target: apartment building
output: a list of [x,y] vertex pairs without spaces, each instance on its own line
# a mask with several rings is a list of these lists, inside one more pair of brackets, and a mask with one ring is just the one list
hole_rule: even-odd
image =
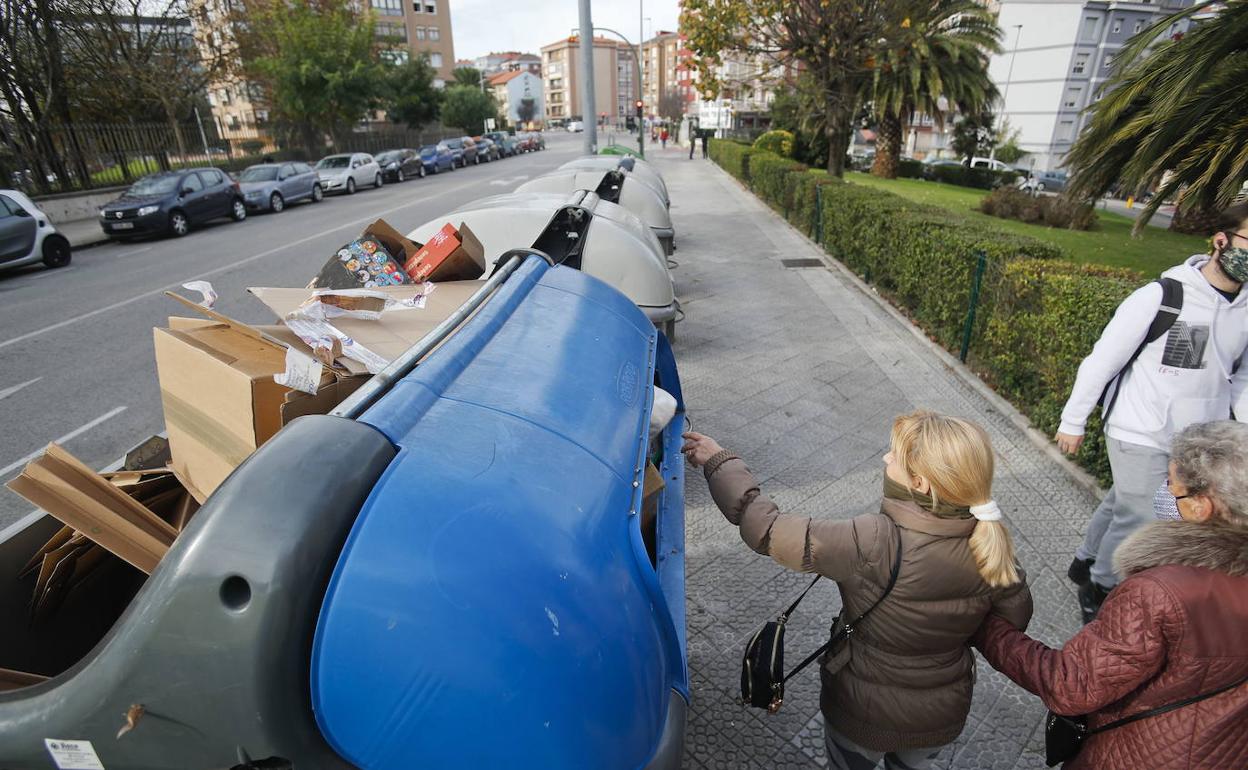
[[511,125],[526,123],[544,124],[545,120],[543,85],[542,78],[524,68],[519,70],[498,72],[487,79],[486,84],[499,106],[499,111]]
[[[633,49],[625,43],[595,36],[593,43],[594,81],[597,118],[601,124],[622,124],[631,111],[638,90]],[[580,44],[578,36],[574,35],[541,48],[543,87],[547,122],[552,125],[562,125],[571,120],[585,120],[581,99],[579,76]]]
[[[1058,168],[1090,116],[1083,110],[1101,98],[1103,86],[1110,75],[1114,57],[1130,38],[1163,17],[1191,5],[1191,0],[1126,1],[1086,0],[1001,0],[998,22],[1004,33],[1003,52],[992,57],[989,72],[1003,98],[997,121],[1007,120],[1010,130],[1020,131],[1019,146],[1029,154],[1025,161],[1039,171]],[[1175,23],[1166,35],[1183,34],[1191,22]]]
[[375,17],[375,33],[380,43],[386,46],[382,56],[395,63],[401,63],[416,55],[426,55],[436,72],[435,86],[441,87],[452,78],[455,61],[449,0],[366,0]]
[[514,51],[507,52],[492,52],[469,62],[469,64],[488,76],[503,72],[528,71],[541,78],[542,60],[540,56],[533,54]]
[[651,118],[676,118],[688,111],[691,103],[697,98],[693,82],[692,53],[684,44],[683,36],[676,32],[662,31],[642,44],[642,97],[644,113]]
[[792,81],[797,74],[792,68],[775,62],[765,56],[725,52],[716,72],[721,90],[710,99],[704,94],[697,94],[697,83],[691,77],[686,87],[692,98],[688,114],[697,119],[701,127],[729,130],[766,128],[770,123],[770,109],[778,89]]

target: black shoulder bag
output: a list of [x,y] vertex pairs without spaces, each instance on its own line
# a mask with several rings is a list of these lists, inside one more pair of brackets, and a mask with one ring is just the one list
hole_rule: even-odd
[[1049,712],[1046,718],[1045,732],[1046,765],[1052,767],[1070,760],[1075,757],[1088,737],[1124,726],[1128,724],[1175,710],[1234,689],[1248,682],[1247,677],[1224,687],[1126,717],[1092,729],[1087,727],[1087,716],[1066,717]]
[[851,636],[855,629],[893,590],[898,576],[902,553],[901,535],[898,531],[897,547],[888,583],[882,595],[866,610],[855,619],[846,623],[824,644],[808,656],[788,674],[784,674],[784,635],[787,619],[822,576],[818,576],[776,620],[768,622],[749,640],[743,658],[741,677],[742,702],[746,705],[764,709],[771,713],[778,712],[783,702],[784,684],[830,648]]

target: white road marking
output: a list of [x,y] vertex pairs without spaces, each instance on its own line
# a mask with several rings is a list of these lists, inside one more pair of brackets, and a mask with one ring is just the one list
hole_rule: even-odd
[[62,276],[68,272],[72,272],[75,268],[71,267],[51,269],[46,267],[41,270],[25,277],[29,280],[36,280],[54,275],[58,276]]
[[38,377],[33,379],[5,389],[0,390],[0,401],[5,398],[42,379],[42,377]]
[[521,182],[529,178],[528,174],[512,177],[504,177],[499,179],[491,180],[488,184],[495,186],[505,186]]
[[[149,298],[161,295],[164,291],[177,289],[185,282],[210,278],[282,251],[325,236],[343,229],[374,221],[382,216],[430,199],[434,195],[428,195],[421,198],[410,200],[402,204],[374,213],[281,245],[191,277],[176,281],[172,283],[111,304],[0,342],[0,349],[34,338]],[[472,180],[458,185],[456,189],[478,183]],[[447,190],[438,194],[443,195],[451,190]]]
[[[62,445],[126,410],[127,406],[119,406],[76,429],[54,440],[54,443]],[[0,477],[3,477],[24,465],[42,453],[45,449],[41,448],[14,462],[0,470]]]

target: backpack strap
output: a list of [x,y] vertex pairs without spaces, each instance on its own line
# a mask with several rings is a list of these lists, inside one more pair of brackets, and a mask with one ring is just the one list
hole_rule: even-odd
[[[1107,383],[1097,404],[1103,407],[1102,420],[1107,420],[1118,398],[1122,379],[1148,345],[1157,340],[1167,333],[1177,320],[1182,309],[1184,296],[1182,283],[1174,278],[1162,277],[1155,282],[1161,285],[1163,293],[1160,305],[1155,316],[1150,325],[1144,339],[1117,374]],[[1112,387],[1113,392],[1111,397],[1110,392]]]
[[[840,633],[833,636],[825,643],[808,656],[780,680],[782,685],[806,667],[838,642],[849,637],[857,626],[871,614],[892,591],[898,578],[902,554],[902,540],[900,528],[890,519],[898,537],[895,556],[891,568],[889,580],[884,591],[867,610],[862,613],[855,619],[844,624]],[[804,591],[797,601],[806,595]]]

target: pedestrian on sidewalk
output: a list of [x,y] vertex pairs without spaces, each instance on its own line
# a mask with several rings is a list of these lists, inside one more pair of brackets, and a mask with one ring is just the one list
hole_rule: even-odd
[[991,611],[1024,629],[1032,615],[1032,600],[1010,536],[991,497],[994,457],[987,434],[977,424],[922,411],[896,418],[893,425],[890,451],[886,454],[881,511],[843,520],[780,513],[742,459],[705,435],[689,432],[683,450],[691,465],[702,467],[715,502],[749,547],[791,569],[821,574],[837,583],[844,610],[834,629],[859,616],[885,593],[900,544],[901,559],[895,585],[873,613],[822,658],[820,701],[831,768],[865,770],[885,759],[887,767],[930,768],[940,749],[961,734],[969,712],[976,667],[968,641]]
[[973,641],[992,666],[1041,699],[1056,715],[1086,715],[1093,732],[1126,717],[1136,717],[1194,697],[1202,700],[1089,735],[1075,757],[1062,766],[1068,770],[1132,768],[1186,770],[1248,767],[1248,656],[1243,645],[1248,629],[1248,425],[1231,420],[1191,425],[1174,437],[1168,483],[1180,520],[1153,521],[1136,531],[1114,554],[1118,569],[1128,577],[1108,596],[1097,618],[1056,651],[991,615]]
[[660,133],[660,138],[662,150],[666,148],[666,143],[669,137],[669,131],[665,126]]
[[1248,294],[1240,290],[1248,275],[1248,204],[1239,204],[1225,210],[1219,218],[1211,255],[1196,255],[1162,274],[1162,278],[1133,292],[1117,309],[1090,354],[1081,363],[1055,438],[1060,450],[1074,455],[1083,443],[1086,420],[1094,407],[1101,404],[1113,484],[1091,518],[1085,538],[1068,569],[1068,577],[1079,586],[1079,600],[1084,622],[1089,622],[1122,576],[1113,566],[1113,553],[1130,534],[1151,519],[1153,495],[1165,478],[1170,441],[1176,432],[1192,424],[1236,416],[1248,420],[1248,368],[1240,369],[1248,342]]
[[691,129],[689,133],[689,159],[694,159],[694,153],[697,143],[697,134],[696,129]]
[[700,130],[702,157],[704,159],[708,158],[708,138],[710,134],[710,130]]

